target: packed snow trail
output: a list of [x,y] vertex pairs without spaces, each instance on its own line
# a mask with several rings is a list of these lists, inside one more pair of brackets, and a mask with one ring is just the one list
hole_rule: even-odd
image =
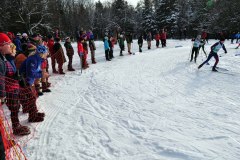
[[[54,75],[49,79],[52,83],[51,93],[47,93],[38,99],[39,105],[46,114],[45,122],[39,124],[34,138],[24,149],[29,160],[131,160],[214,160],[238,160],[240,156],[240,112],[239,105],[240,59],[235,54],[236,50],[230,50],[234,47],[227,41],[228,54],[221,57],[218,65],[235,73],[235,76],[213,73],[208,65],[198,71],[196,64],[188,62],[191,45],[191,41],[167,40],[167,48],[155,49],[153,41],[152,50],[147,50],[145,42],[142,54],[137,52],[137,44],[134,40],[133,50],[137,54],[130,56],[125,52],[123,57],[119,57],[119,48],[116,44],[114,54],[115,58],[110,62],[106,62],[104,56],[103,43],[98,41],[96,55],[98,63],[85,70],[80,75],[79,58],[75,52],[74,63],[75,72],[66,72],[66,75]],[[198,60],[198,65],[204,60],[204,56],[200,54]],[[206,45],[205,50],[209,51],[210,45]],[[180,45],[184,47],[174,48]],[[212,39],[211,44],[215,43]],[[210,64],[213,65],[213,59]],[[76,52],[76,44],[74,44]]]

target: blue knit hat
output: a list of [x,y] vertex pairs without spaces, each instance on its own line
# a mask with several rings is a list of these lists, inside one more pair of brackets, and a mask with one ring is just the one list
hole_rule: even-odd
[[37,46],[36,53],[39,54],[44,54],[48,52],[46,47],[42,45],[38,45],[40,46]]

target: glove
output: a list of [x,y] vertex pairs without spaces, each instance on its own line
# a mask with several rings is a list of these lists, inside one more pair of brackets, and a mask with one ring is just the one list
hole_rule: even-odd
[[79,55],[82,56],[84,55],[83,52],[80,52]]

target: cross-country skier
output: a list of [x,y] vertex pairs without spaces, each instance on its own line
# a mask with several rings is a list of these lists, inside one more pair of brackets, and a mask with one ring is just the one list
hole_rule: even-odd
[[199,69],[205,64],[213,57],[214,57],[216,61],[215,62],[214,67],[213,65],[212,71],[213,71],[217,72],[216,67],[219,61],[219,58],[217,53],[222,47],[226,54],[227,52],[227,51],[224,44],[225,39],[223,38],[221,38],[220,41],[211,46],[211,51],[209,55],[208,56],[207,60],[202,63],[202,64],[198,66],[198,70]]
[[194,41],[193,44],[191,58],[190,62],[192,62],[194,53],[195,53],[194,61],[196,64],[196,60],[198,55],[199,50],[200,42],[201,35],[199,35],[194,39],[191,40]]

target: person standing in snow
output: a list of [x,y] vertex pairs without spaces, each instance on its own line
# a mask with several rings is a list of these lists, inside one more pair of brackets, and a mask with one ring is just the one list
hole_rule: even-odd
[[166,47],[166,43],[167,33],[163,28],[162,31],[162,32],[160,36],[161,38],[161,43],[163,48]]
[[216,61],[215,62],[214,67],[213,65],[212,71],[216,71],[214,72],[218,71],[216,69],[216,67],[219,61],[219,58],[217,53],[222,47],[225,52],[226,55],[227,51],[224,44],[225,39],[223,38],[221,38],[220,41],[211,46],[211,51],[209,55],[208,56],[207,60],[202,63],[202,64],[198,66],[198,70],[199,69],[205,64],[213,57],[214,57]]
[[156,47],[159,48],[160,39],[160,35],[158,31],[155,36],[156,43]]
[[126,35],[126,39],[127,43],[128,51],[129,54],[132,54],[131,49],[131,45],[133,42],[132,33],[128,32]]
[[151,32],[149,32],[146,38],[148,45],[148,49],[151,49],[151,45],[152,37]]
[[110,47],[109,54],[109,59],[113,59],[114,58],[113,54],[113,50],[115,42],[115,40],[113,36],[111,34],[109,37],[108,43],[109,41],[109,49]]
[[94,36],[91,30],[89,32],[89,46],[91,54],[91,56],[92,64],[96,64],[95,56],[95,52],[96,48],[94,40]]
[[52,55],[56,60],[58,64],[58,73],[61,74],[65,74],[63,71],[63,65],[66,61],[66,59],[64,53],[64,52],[60,43],[61,42],[60,38],[55,38],[55,43],[53,47],[54,55]]
[[120,49],[120,56],[123,56],[123,53],[122,53],[124,49],[124,36],[122,32],[118,37],[118,41]]
[[68,65],[68,71],[74,71],[76,70],[72,67],[72,63],[74,52],[74,50],[72,46],[70,37],[67,37],[65,40],[64,47],[65,45],[66,52],[69,60]]
[[195,53],[194,61],[196,64],[196,60],[198,55],[199,50],[200,42],[201,35],[198,35],[197,38],[191,40],[194,41],[193,44],[191,56],[190,62],[192,62],[194,53]]
[[143,40],[143,35],[141,34],[138,38],[139,52],[142,52]]
[[103,42],[104,40],[104,43],[105,55],[106,61],[111,61],[109,57],[109,48],[110,50],[108,39],[108,33],[105,33],[105,36]]

